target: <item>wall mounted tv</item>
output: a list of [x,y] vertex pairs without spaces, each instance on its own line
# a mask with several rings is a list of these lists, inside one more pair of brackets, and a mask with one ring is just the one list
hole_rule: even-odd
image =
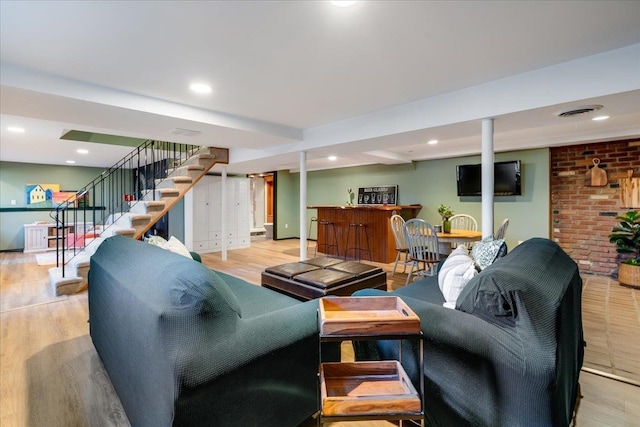
[[[494,163],[494,196],[500,196],[521,195],[521,163],[519,159],[515,161],[497,162]],[[457,188],[458,196],[480,196],[482,187],[481,180],[481,164],[472,164],[468,165],[457,165]]]

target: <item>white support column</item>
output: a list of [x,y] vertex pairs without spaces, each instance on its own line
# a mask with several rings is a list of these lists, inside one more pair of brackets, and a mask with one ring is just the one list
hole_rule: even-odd
[[483,238],[493,235],[494,211],[493,213],[494,193],[494,159],[493,136],[493,118],[488,118],[482,120],[482,165],[481,169],[482,173],[482,232]]
[[300,201],[300,212],[299,216],[300,226],[299,232],[300,236],[300,261],[307,259],[307,242],[308,236],[306,235],[307,231],[306,223],[307,211],[307,186],[306,153],[305,151],[300,151],[300,196],[299,194]]
[[227,243],[228,239],[227,218],[227,167],[223,166],[222,170],[221,191],[221,207],[220,205],[221,213],[221,246],[222,252],[221,257],[222,261],[227,261]]

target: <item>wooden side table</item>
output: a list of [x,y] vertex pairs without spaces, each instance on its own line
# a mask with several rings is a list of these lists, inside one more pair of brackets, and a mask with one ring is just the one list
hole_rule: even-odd
[[[325,297],[320,300],[318,317],[319,321],[320,361],[323,342],[331,342],[351,340],[398,340],[400,352],[397,360],[357,362],[343,362],[319,363],[319,426],[327,422],[365,420],[399,420],[402,426],[402,420],[419,420],[424,426],[424,395],[423,336],[421,332],[419,317],[399,298],[394,296],[382,297]],[[402,340],[419,340],[419,392],[414,386],[402,366]]]

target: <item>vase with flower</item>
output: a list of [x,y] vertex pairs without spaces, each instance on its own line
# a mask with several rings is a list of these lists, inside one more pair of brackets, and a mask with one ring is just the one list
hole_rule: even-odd
[[450,207],[443,204],[440,204],[437,209],[438,214],[442,217],[443,223],[443,232],[446,233],[450,233],[451,231],[451,223],[449,220],[454,214]]

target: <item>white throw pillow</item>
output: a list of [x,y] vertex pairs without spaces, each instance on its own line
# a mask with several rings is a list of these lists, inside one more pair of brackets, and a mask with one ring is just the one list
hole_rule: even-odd
[[190,259],[192,259],[191,253],[185,245],[178,239],[173,236],[171,236],[169,240],[165,246],[165,248],[173,252],[184,256]]
[[145,239],[146,242],[152,245],[154,245],[166,250],[182,255],[192,260],[191,254],[186,246],[178,239],[173,236],[172,235],[168,241],[162,237],[157,235],[153,235],[146,238]]
[[461,244],[449,255],[441,267],[438,276],[438,281],[439,287],[446,301],[443,305],[448,308],[455,308],[457,298],[466,285],[477,273],[473,259],[469,256],[467,248]]

